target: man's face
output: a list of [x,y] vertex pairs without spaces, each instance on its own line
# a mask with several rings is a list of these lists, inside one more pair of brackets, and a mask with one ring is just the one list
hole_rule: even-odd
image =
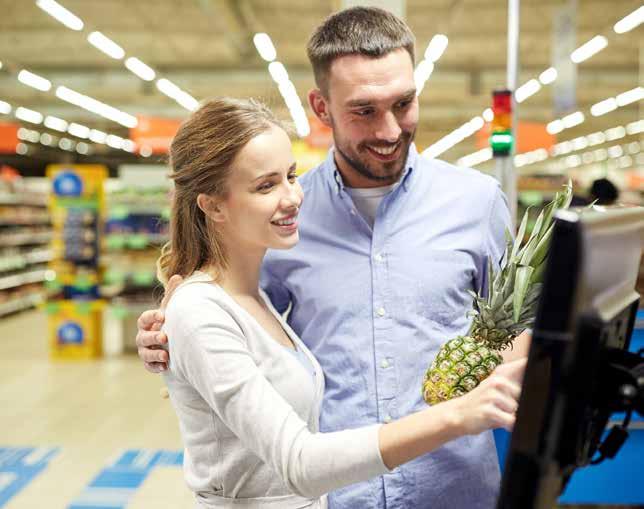
[[327,108],[336,150],[336,161],[348,187],[376,187],[394,183],[400,178],[418,123],[418,101],[416,95],[413,64],[409,55],[403,48],[378,58],[373,58],[360,55],[343,56],[332,62],[329,74]]

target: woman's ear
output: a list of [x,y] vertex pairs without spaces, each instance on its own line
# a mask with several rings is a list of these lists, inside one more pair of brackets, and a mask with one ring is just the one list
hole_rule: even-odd
[[227,218],[224,204],[220,199],[203,193],[200,193],[197,198],[197,206],[203,211],[205,215],[213,221],[218,223],[225,222]]

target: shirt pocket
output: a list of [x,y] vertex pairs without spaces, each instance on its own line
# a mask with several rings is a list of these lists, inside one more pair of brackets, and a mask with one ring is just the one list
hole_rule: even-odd
[[418,307],[418,312],[428,320],[435,323],[441,327],[451,329],[459,327],[468,320],[467,313],[471,308],[472,298],[467,290],[474,290],[475,263],[471,255],[465,251],[453,250],[428,250],[424,255],[424,269],[420,271],[420,275],[415,286],[414,299]]

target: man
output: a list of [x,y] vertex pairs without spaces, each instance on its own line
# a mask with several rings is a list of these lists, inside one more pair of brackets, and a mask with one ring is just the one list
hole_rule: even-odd
[[[328,18],[313,34],[307,48],[318,88],[309,93],[309,104],[316,116],[333,130],[334,146],[324,163],[300,178],[306,196],[300,213],[300,242],[293,250],[268,252],[261,282],[277,309],[284,312],[290,304],[289,323],[321,362],[327,380],[319,429],[326,432],[384,422],[400,417],[424,406],[420,393],[423,374],[443,342],[467,331],[472,300],[467,291],[485,288],[487,259],[499,263],[504,249],[504,232],[510,222],[508,209],[498,185],[491,177],[418,156],[413,141],[418,121],[418,102],[414,80],[414,36],[404,22],[380,9],[359,7],[342,11]],[[499,470],[492,433],[459,439],[384,476],[329,494],[330,509],[378,508],[487,509],[493,507],[499,487]],[[149,348],[167,340],[158,331],[162,318],[161,311],[149,311],[140,316],[138,341],[140,356],[151,371],[162,370],[167,359],[166,352]],[[512,356],[525,355],[526,338],[519,339]]]

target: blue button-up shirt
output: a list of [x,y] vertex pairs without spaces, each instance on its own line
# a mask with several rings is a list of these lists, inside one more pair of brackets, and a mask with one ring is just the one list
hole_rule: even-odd
[[[325,162],[300,178],[305,195],[299,218],[300,242],[291,250],[269,250],[265,260],[261,283],[278,309],[284,311],[291,302],[289,322],[320,362],[327,378],[319,428],[328,432],[386,422],[426,407],[420,392],[424,373],[444,342],[469,330],[472,298],[467,291],[485,288],[487,260],[500,261],[505,247],[504,232],[510,223],[507,205],[497,182],[489,176],[418,155],[413,145],[399,184],[381,200],[372,229],[355,208],[335,164],[332,149]],[[494,506],[500,483],[498,462],[491,431],[475,436],[465,436],[395,469],[392,473],[330,493],[330,508],[361,509],[377,508],[488,509]]]

